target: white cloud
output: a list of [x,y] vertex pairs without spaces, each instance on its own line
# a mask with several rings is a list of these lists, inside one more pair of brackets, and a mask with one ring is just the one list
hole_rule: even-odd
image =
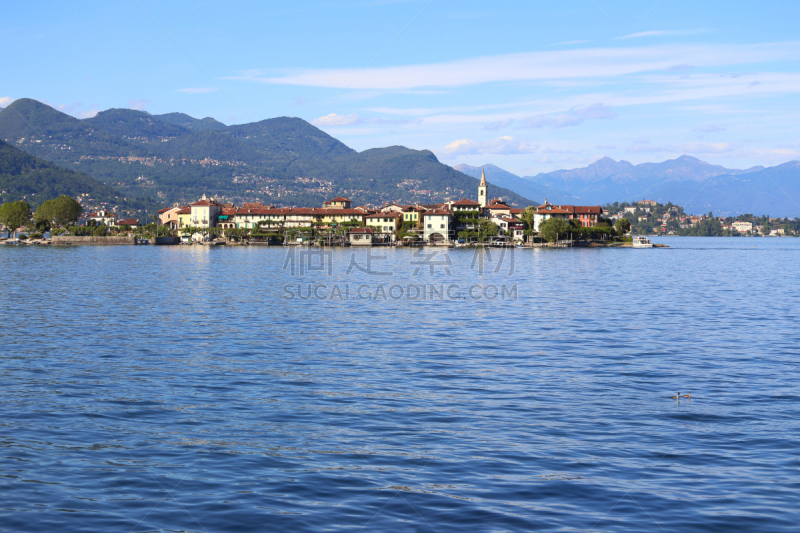
[[130,109],[144,111],[148,105],[149,101],[145,99],[141,99],[137,100],[128,100],[128,108]]
[[800,41],[739,45],[715,45],[701,44],[622,48],[594,48],[570,50],[522,53],[474,58],[440,63],[363,69],[358,68],[324,69],[299,69],[284,75],[269,76],[258,70],[245,71],[239,75],[226,78],[263,83],[335,88],[399,90],[426,87],[453,87],[498,82],[601,78],[665,70],[675,66],[691,63],[694,67],[736,65],[767,61],[800,59]]
[[525,141],[519,141],[510,136],[505,136],[483,141],[478,141],[467,139],[463,139],[457,140],[445,146],[440,153],[446,156],[486,154],[530,154],[535,152],[538,147]]
[[506,119],[504,120],[496,121],[485,124],[482,129],[489,131],[495,131],[504,128],[508,126],[512,123],[512,119]]
[[195,94],[201,94],[219,91],[219,88],[215,87],[201,87],[197,88],[189,88],[179,89],[176,91],[182,93]]
[[557,43],[554,43],[548,46],[557,46],[568,45],[579,44],[583,44],[591,42],[592,41],[586,40],[574,40],[570,41],[566,41]]
[[693,30],[660,30],[639,32],[623,36],[617,38],[617,40],[623,40],[635,38],[649,37],[678,36],[694,35],[698,34],[707,33],[711,30],[703,29],[695,29]]
[[311,121],[311,124],[319,127],[332,126],[347,126],[360,123],[362,118],[357,114],[343,115],[339,115],[336,113],[331,113],[331,114],[317,118]]
[[98,110],[94,109],[77,113],[76,117],[80,119],[92,118],[98,114]]
[[6,107],[16,100],[15,99],[11,97],[0,97],[0,107]]
[[527,118],[523,120],[524,127],[537,128],[548,126],[559,128],[577,125],[589,119],[614,119],[618,114],[602,103],[596,103],[588,106],[578,106],[571,108],[568,112],[552,116],[548,115],[540,115]]

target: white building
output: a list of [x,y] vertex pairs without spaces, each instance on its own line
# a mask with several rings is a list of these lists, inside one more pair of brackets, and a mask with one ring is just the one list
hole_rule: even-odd
[[753,228],[753,224],[750,222],[736,221],[732,223],[733,230],[734,229],[740,233],[752,232]]
[[480,207],[486,207],[488,203],[488,185],[486,181],[485,174],[485,168],[482,172],[481,179],[478,190],[478,202],[480,205]]
[[440,241],[449,242],[451,238],[452,215],[449,211],[439,210],[433,210],[423,213],[423,234],[424,240],[428,242],[433,241]]
[[101,209],[96,212],[92,213],[88,216],[88,219],[95,222],[98,225],[103,224],[107,226],[114,226],[117,218],[115,214],[111,213],[104,209]]

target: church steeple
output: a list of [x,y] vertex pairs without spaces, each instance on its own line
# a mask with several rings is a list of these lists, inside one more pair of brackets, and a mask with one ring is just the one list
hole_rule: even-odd
[[478,201],[482,209],[484,207],[488,204],[488,185],[486,181],[485,172],[485,167],[482,171],[481,182],[480,180],[478,195]]

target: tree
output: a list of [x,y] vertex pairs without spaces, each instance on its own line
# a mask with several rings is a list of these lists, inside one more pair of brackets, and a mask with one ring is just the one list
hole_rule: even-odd
[[526,229],[533,229],[535,225],[535,220],[534,216],[536,208],[532,206],[528,206],[530,207],[526,207],[520,216],[520,220],[524,223]]
[[568,234],[573,229],[572,225],[565,220],[560,218],[549,218],[540,224],[539,231],[540,236],[546,241],[551,242],[555,242],[558,238],[562,238]]
[[52,214],[53,214],[52,220],[57,227],[65,227],[71,224],[76,224],[83,211],[82,205],[73,198],[65,195],[63,195],[53,200]]
[[17,201],[15,202],[7,202],[0,206],[0,221],[6,228],[9,233],[12,231],[16,234],[17,229],[23,226],[31,220],[31,209],[29,204],[24,201]]
[[615,228],[618,234],[623,235],[631,230],[631,224],[629,220],[625,218],[619,218],[615,223]]

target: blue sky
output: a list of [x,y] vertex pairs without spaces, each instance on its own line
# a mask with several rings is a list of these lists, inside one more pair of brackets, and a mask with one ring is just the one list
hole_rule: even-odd
[[550,2],[402,1],[389,0],[284,2],[119,0],[111,2],[10,2],[4,5],[0,28],[4,74],[0,82],[0,106],[22,97],[36,98],[80,118],[115,106],[142,109],[155,114],[179,110],[199,118],[211,116],[231,125],[285,115],[306,119],[357,150],[398,144],[433,151],[444,163],[495,164],[521,175],[586,165],[603,156],[634,162],[659,161],[687,154],[730,167],[768,166],[800,158],[800,42],[798,2],[692,1],[649,0],[640,2],[598,0]]

